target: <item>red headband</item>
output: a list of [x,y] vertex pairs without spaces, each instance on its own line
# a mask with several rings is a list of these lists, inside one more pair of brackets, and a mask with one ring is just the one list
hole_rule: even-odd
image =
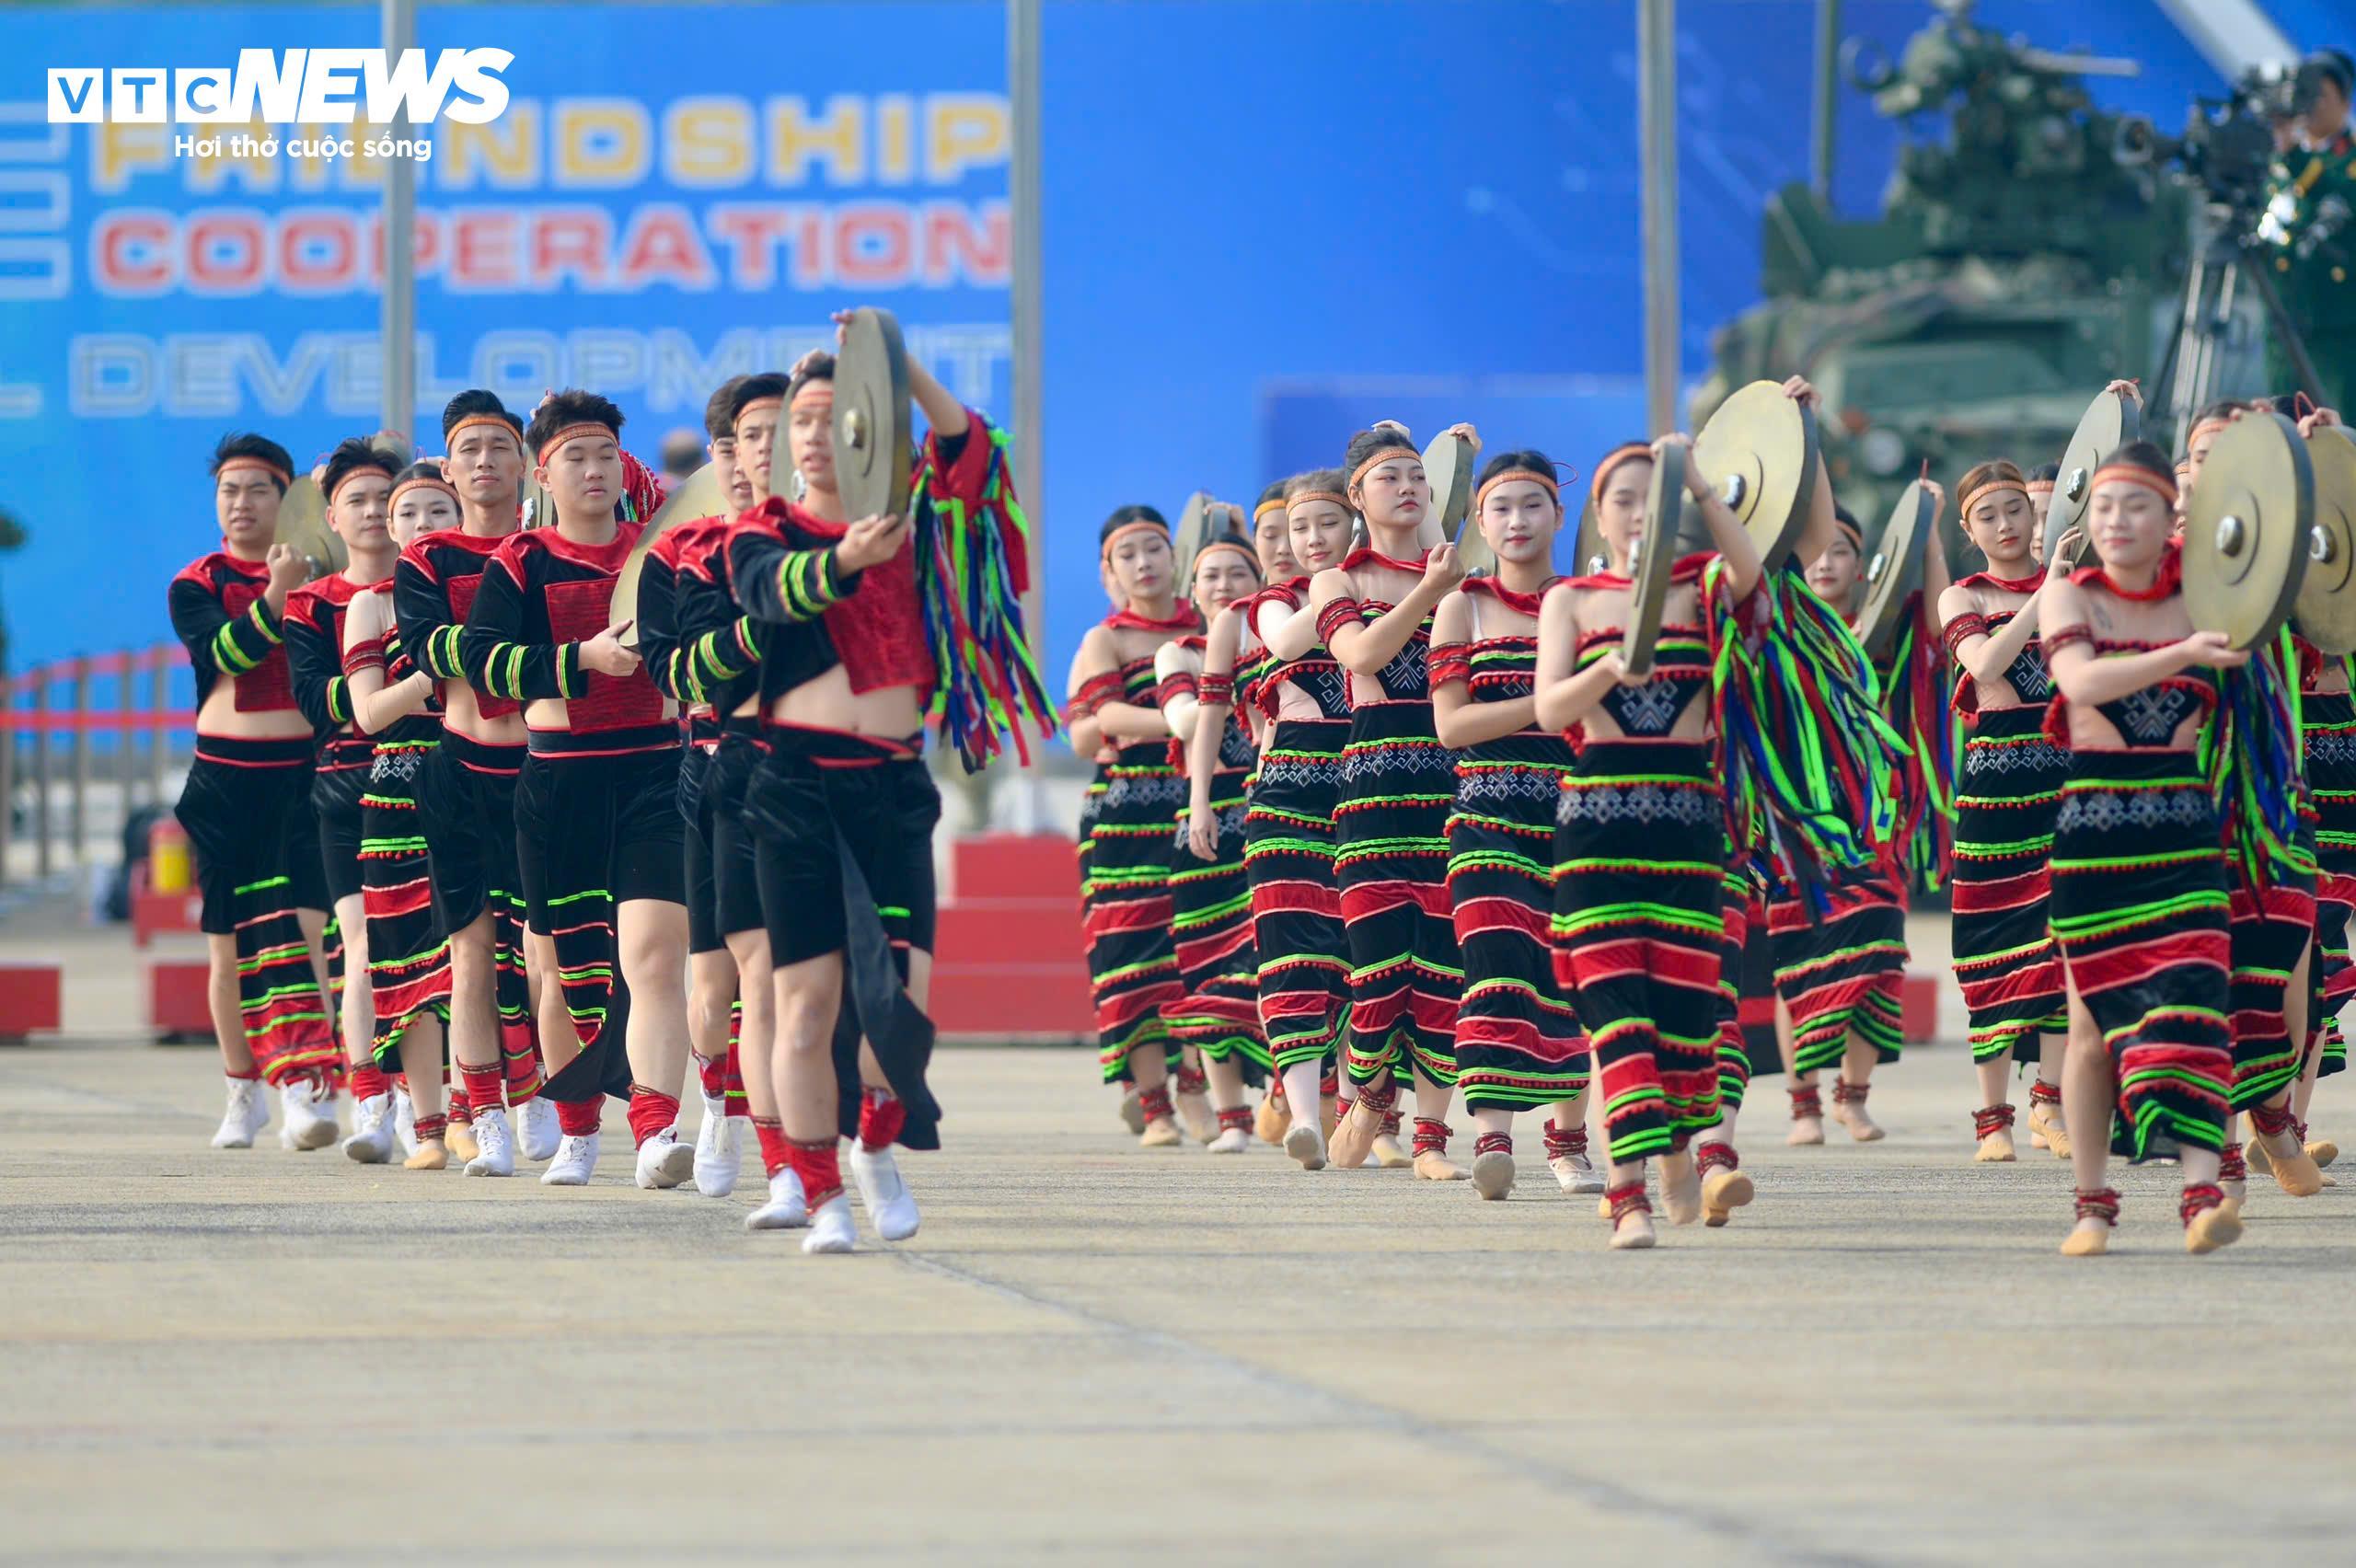
[[778,409],[782,406],[782,397],[771,396],[750,399],[738,409],[733,418],[731,428],[732,434],[746,415],[756,411]]
[[601,422],[594,421],[581,421],[560,428],[549,435],[539,446],[536,461],[544,467],[552,455],[562,445],[572,440],[588,436],[602,435],[618,443],[618,432]]
[[445,436],[445,446],[453,450],[460,434],[471,427],[481,427],[494,429],[507,436],[514,444],[519,455],[523,451],[521,439],[514,427],[499,415],[477,414],[462,418]]
[[[2019,490],[2027,499],[2030,495],[2027,482],[2000,478],[1987,480],[1965,495],[1958,515],[1967,521],[1973,507],[1979,500],[2004,490]],[[2050,490],[2050,481],[2047,481],[2046,489]]]
[[1329,501],[1342,507],[1345,512],[1352,510],[1350,503],[1345,496],[1338,492],[1322,489],[1304,491],[1289,496],[1283,504],[1288,513],[1295,507],[1312,501]]
[[1106,536],[1103,544],[1103,560],[1109,564],[1115,546],[1126,536],[1141,531],[1152,534],[1166,544],[1170,542],[1170,536],[1165,525],[1145,519],[1138,519],[1124,525]]
[[341,490],[353,478],[364,473],[374,472],[378,473],[389,481],[394,478],[394,472],[389,467],[375,463],[359,464],[348,470],[335,481],[335,486],[327,495],[327,504],[333,505]]
[[1525,467],[1513,467],[1495,475],[1480,486],[1474,497],[1472,509],[1474,515],[1478,515],[1488,493],[1501,484],[1517,480],[1530,480],[1542,486],[1559,508],[1560,502],[1560,486],[1553,475]]
[[1253,517],[1254,525],[1271,513],[1283,513],[1288,510],[1288,503],[1281,497],[1276,497],[1260,502],[1254,509]]
[[240,455],[227,459],[221,463],[215,474],[216,480],[221,475],[238,469],[257,469],[276,479],[282,488],[291,485],[291,475],[283,468],[261,456],[250,455]]
[[2089,490],[2109,481],[2131,482],[2149,489],[2160,495],[2173,506],[2178,497],[2178,490],[2173,479],[2152,472],[2137,465],[2114,462],[2098,467],[2091,478]]
[[1348,482],[1348,488],[1357,489],[1367,473],[1374,467],[1390,461],[1403,459],[1421,461],[1421,454],[1411,446],[1399,445],[1382,448],[1370,455],[1357,467]]
[[[830,403],[834,398],[834,387],[831,380],[821,378],[813,378],[804,382],[801,389],[793,395],[792,401],[797,407],[807,398],[814,402],[820,398]],[[818,396],[813,398],[814,390]]]
[[444,478],[434,476],[418,476],[397,483],[387,498],[387,514],[392,513],[404,494],[416,490],[433,490],[445,493],[455,504],[460,500],[455,488]]
[[1600,506],[1610,474],[1624,462],[1640,457],[1650,459],[1653,455],[1650,444],[1643,442],[1629,442],[1612,449],[1600,463],[1591,481],[1591,501]]

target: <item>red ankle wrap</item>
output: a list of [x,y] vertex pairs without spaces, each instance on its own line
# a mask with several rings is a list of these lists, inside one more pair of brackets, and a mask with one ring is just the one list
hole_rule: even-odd
[[1177,1093],[1197,1095],[1207,1094],[1208,1088],[1207,1075],[1200,1069],[1181,1068],[1175,1078]]
[[2051,1085],[2040,1079],[2032,1081],[2030,1091],[2031,1104],[2047,1104],[2059,1108],[2062,1102],[2062,1096],[2058,1085]]
[[863,1148],[870,1153],[882,1151],[898,1140],[906,1122],[906,1105],[888,1090],[864,1086],[861,1091],[859,1123],[859,1138]]
[[390,1093],[390,1084],[386,1075],[377,1067],[371,1064],[351,1068],[348,1078],[349,1090],[355,1101],[364,1101]]
[[1834,1101],[1836,1104],[1862,1104],[1867,1099],[1870,1084],[1851,1084],[1843,1078],[1837,1077],[1834,1088]]
[[520,1107],[539,1094],[545,1084],[537,1042],[528,1030],[515,1031],[515,1038],[502,1038],[502,1053],[507,1102],[511,1108]]
[[600,1128],[603,1108],[603,1099],[556,1102],[560,1129],[564,1136],[585,1136],[596,1135]]
[[766,1175],[772,1178],[791,1164],[790,1147],[778,1119],[753,1118],[752,1123],[762,1158]]
[[1396,1139],[1403,1127],[1403,1114],[1395,1107],[1384,1113],[1380,1132],[1381,1136]]
[[1398,1093],[1398,1085],[1387,1078],[1378,1082],[1359,1086],[1357,1101],[1371,1112],[1392,1113],[1396,1103]]
[[1821,1118],[1823,1113],[1821,1100],[1818,1089],[1812,1085],[1792,1087],[1787,1090],[1791,1102],[1791,1114],[1793,1119]]
[[726,1091],[726,1077],[727,1064],[725,1056],[715,1058],[691,1053],[702,1095],[707,1099],[715,1100],[723,1098]]
[[2075,1212],[2078,1218],[2101,1217],[2108,1225],[2116,1227],[2121,1201],[2119,1193],[2116,1189],[2104,1188],[2096,1190],[2077,1189],[2075,1193]]
[[452,1087],[448,1096],[448,1120],[451,1124],[462,1126],[470,1125],[472,1118],[471,1102],[463,1087]]
[[1544,1145],[1548,1159],[1566,1158],[1585,1153],[1588,1147],[1588,1133],[1583,1123],[1565,1131],[1550,1117],[1543,1125]]
[[1606,1192],[1606,1200],[1610,1208],[1610,1219],[1615,1225],[1629,1214],[1639,1213],[1649,1215],[1651,1211],[1644,1182],[1639,1181]]
[[640,1146],[675,1124],[680,1110],[677,1098],[633,1082],[631,1087],[627,1113],[635,1146]]
[[723,1063],[723,1083],[722,1095],[727,1104],[727,1113],[733,1117],[749,1117],[749,1102],[742,1073],[738,1043],[733,1035]]
[[461,1066],[461,1073],[466,1091],[471,1102],[489,1108],[503,1104],[503,1070],[501,1064],[494,1063],[485,1066]]
[[1976,1137],[1983,1141],[1995,1133],[2011,1128],[2015,1122],[2015,1107],[2008,1102],[1979,1109],[1972,1113]]
[[2304,1147],[2308,1139],[2308,1124],[2304,1120],[2294,1120],[2292,1125],[2293,1132]]
[[1416,1116],[1411,1147],[1413,1155],[1419,1156],[1426,1153],[1444,1154],[1453,1130],[1438,1119]]
[[1218,1110],[1216,1113],[1217,1123],[1222,1130],[1235,1129],[1251,1132],[1253,1123],[1253,1113],[1247,1105]]
[[1739,1157],[1734,1147],[1722,1141],[1699,1144],[1696,1150],[1697,1172],[1704,1178],[1715,1169],[1735,1170],[1739,1168]]
[[812,1213],[842,1192],[837,1139],[831,1137],[812,1141],[788,1140],[788,1158],[803,1188],[807,1207]]
[[1477,1156],[1494,1152],[1510,1155],[1513,1147],[1511,1135],[1507,1132],[1484,1132],[1477,1136],[1472,1152]]
[[442,1140],[446,1133],[448,1122],[446,1115],[417,1116],[414,1126],[414,1136],[420,1144]]
[[2275,1137],[2291,1132],[2295,1124],[2294,1119],[2287,1106],[2269,1106],[2261,1104],[2250,1107],[2247,1113],[2253,1128],[2260,1135],[2267,1137]]
[[2246,1165],[2242,1145],[2238,1143],[2227,1143],[2220,1151],[2219,1183],[2245,1181],[2247,1173]]
[[1139,1090],[1140,1111],[1144,1120],[1149,1124],[1155,1121],[1167,1119],[1172,1115],[1171,1090],[1166,1083]]
[[2192,1183],[2183,1187],[2179,1208],[2180,1218],[2188,1227],[2199,1215],[2220,1205],[2226,1197],[2220,1186],[2213,1183]]

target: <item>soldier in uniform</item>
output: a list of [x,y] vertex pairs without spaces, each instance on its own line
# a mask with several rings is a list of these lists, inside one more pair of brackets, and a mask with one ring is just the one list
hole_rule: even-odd
[[[2310,55],[2298,68],[2293,89],[2299,115],[2292,123],[2292,139],[2282,154],[2259,236],[2272,249],[2271,261],[2287,314],[2300,330],[2321,386],[2314,389],[2324,406],[2342,408],[2351,389],[2349,365],[2356,361],[2356,143],[2349,129],[2351,81],[2356,79],[2356,62],[2337,50]],[[2269,345],[2269,386],[2287,389],[2299,384],[2285,344]]]

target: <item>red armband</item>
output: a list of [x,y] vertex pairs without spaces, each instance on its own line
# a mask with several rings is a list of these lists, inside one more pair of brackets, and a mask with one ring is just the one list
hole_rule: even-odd
[[1119,672],[1106,672],[1089,678],[1072,700],[1074,710],[1092,714],[1101,709],[1104,703],[1124,700],[1126,697],[1126,686]]
[[1181,669],[1173,672],[1158,685],[1155,695],[1156,705],[1166,709],[1176,698],[1195,696],[1198,678],[1195,672]]
[[1960,642],[1970,637],[1991,635],[1991,628],[1985,617],[1976,612],[1968,612],[1956,617],[1947,624],[1944,635],[1945,645],[1950,659],[1958,658]]
[[2083,643],[2092,649],[2096,640],[2089,625],[2082,622],[2056,629],[2045,635],[2042,640],[2043,651],[2050,663],[2052,656],[2062,649],[2075,643]]
[[1430,644],[1427,651],[1426,663],[1428,687],[1434,690],[1449,682],[1463,682],[1469,684],[1471,673],[1471,646],[1461,640]]
[[1316,627],[1321,640],[1330,647],[1333,634],[1341,627],[1359,624],[1363,621],[1362,607],[1356,599],[1343,598],[1331,602],[1317,617]]
[[1217,674],[1206,673],[1199,679],[1197,686],[1198,701],[1207,706],[1234,707],[1236,692],[1232,674]]
[[385,670],[385,639],[375,637],[355,644],[345,652],[342,664],[343,672],[347,677],[363,669]]

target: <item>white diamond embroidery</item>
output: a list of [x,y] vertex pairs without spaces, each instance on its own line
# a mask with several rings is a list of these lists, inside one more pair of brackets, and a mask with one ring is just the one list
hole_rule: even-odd
[[2142,744],[2154,744],[2168,739],[2181,721],[2191,698],[2180,687],[2147,688],[2132,694],[2118,703],[2103,705],[2130,741]]

